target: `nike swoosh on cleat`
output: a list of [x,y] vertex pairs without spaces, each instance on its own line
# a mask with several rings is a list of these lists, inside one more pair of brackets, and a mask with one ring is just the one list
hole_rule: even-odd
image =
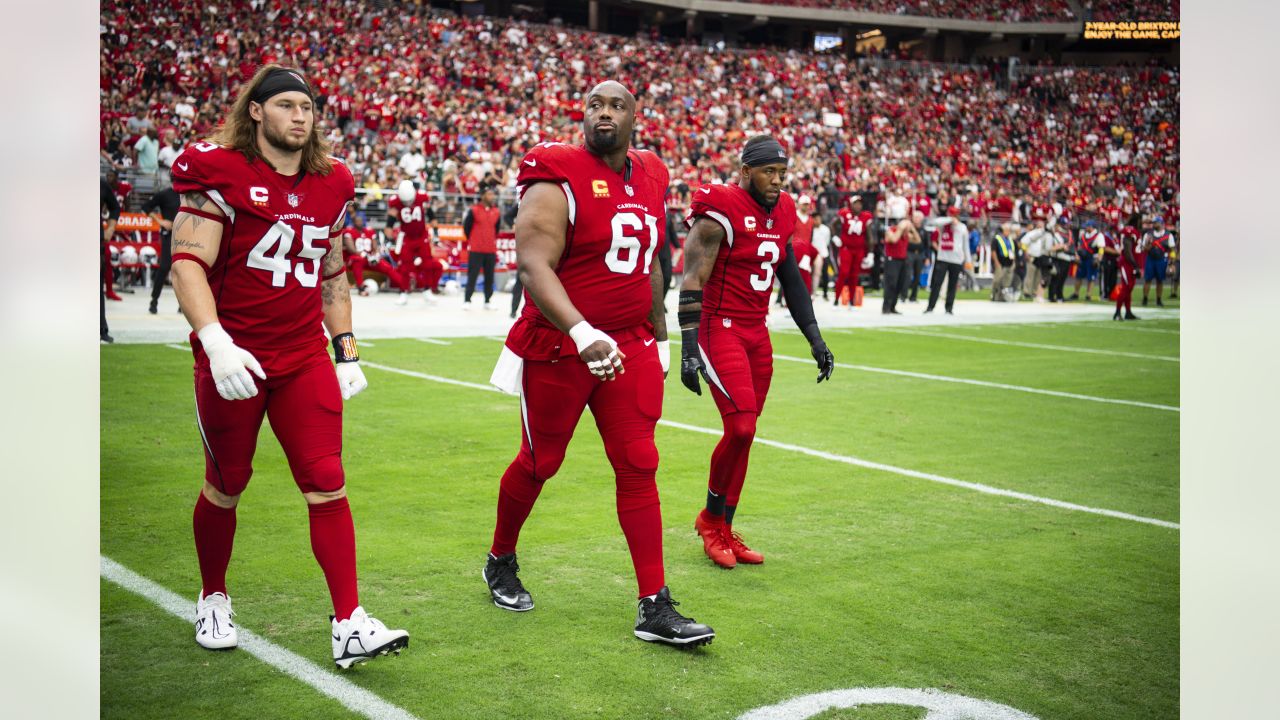
[[519,596],[507,596],[500,593],[495,593],[495,596],[500,600],[506,604],[510,605],[514,605],[519,600]]

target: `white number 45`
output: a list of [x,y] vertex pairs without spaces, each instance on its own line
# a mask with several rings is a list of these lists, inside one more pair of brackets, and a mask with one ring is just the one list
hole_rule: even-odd
[[295,239],[295,229],[283,221],[277,221],[256,244],[249,254],[247,261],[249,267],[272,272],[272,287],[284,287],[287,275],[291,272],[303,287],[316,287],[319,277],[321,260],[326,252],[326,248],[314,246],[313,242],[327,239],[329,232],[328,227],[306,225],[302,226],[302,246],[297,255],[300,261],[294,266],[288,256]]

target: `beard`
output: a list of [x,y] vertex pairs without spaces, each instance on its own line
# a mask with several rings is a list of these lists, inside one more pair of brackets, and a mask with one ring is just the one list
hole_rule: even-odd
[[264,138],[269,144],[278,150],[285,152],[297,152],[302,150],[306,145],[309,137],[296,138],[288,133],[288,129],[284,132],[277,132],[270,125],[263,123]]
[[772,201],[768,201],[765,195],[756,189],[755,185],[750,183],[747,189],[752,198],[767,212],[771,211],[776,204],[780,195]]
[[586,142],[589,148],[597,154],[602,154],[610,152],[617,149],[621,143],[621,136],[618,130],[600,132],[592,128],[587,131],[586,136]]

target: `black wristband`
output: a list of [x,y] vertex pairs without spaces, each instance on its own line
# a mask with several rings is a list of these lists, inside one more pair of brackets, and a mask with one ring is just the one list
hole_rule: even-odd
[[698,353],[698,329],[695,327],[688,329],[682,329],[681,333],[682,339],[682,355],[696,356]]
[[682,305],[702,302],[703,294],[703,290],[681,290],[679,294],[679,305]]
[[352,332],[346,332],[333,337],[332,342],[334,353],[335,362],[339,363],[350,362],[357,362],[359,358],[355,336]]

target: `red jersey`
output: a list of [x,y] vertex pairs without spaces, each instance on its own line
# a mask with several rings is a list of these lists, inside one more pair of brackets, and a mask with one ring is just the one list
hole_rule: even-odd
[[399,224],[399,231],[404,233],[404,242],[419,242],[424,241],[427,235],[426,217],[428,213],[429,197],[418,192],[412,202],[408,205],[403,204],[398,196],[393,195],[388,202],[388,215],[395,218]]
[[[358,228],[351,226],[344,231],[344,236],[349,237],[352,241],[357,255],[362,255],[370,260],[374,260],[374,250],[376,243],[376,237],[377,231],[368,227]],[[347,259],[352,255],[346,255]]]
[[709,277],[703,288],[702,310],[711,314],[746,320],[763,320],[768,313],[776,266],[785,256],[797,219],[794,200],[784,191],[771,211],[765,211],[747,191],[734,184],[704,186],[694,193],[686,222],[690,227],[697,217],[706,217],[717,222],[724,228],[726,236],[719,249]]
[[[531,149],[521,162],[517,183],[520,196],[533,184],[545,181],[561,187],[568,201],[568,221],[565,248],[555,271],[572,303],[592,326],[621,338],[615,331],[651,332],[647,321],[653,302],[650,269],[655,253],[665,241],[665,195],[669,181],[668,169],[653,152],[633,149],[627,153],[627,169],[622,173],[615,172],[600,158],[578,144],[542,143]],[[516,354],[525,359],[551,359],[576,354],[576,345],[547,319],[528,295],[520,318],[509,333],[506,344]]]
[[[202,193],[215,203],[226,216],[218,258],[206,272],[221,324],[239,346],[255,354],[268,376],[286,374],[328,346],[322,326],[321,261],[332,247],[331,228],[343,217],[348,202],[354,199],[354,180],[343,162],[333,159],[332,170],[326,177],[307,173],[284,177],[260,161],[249,161],[241,153],[209,142],[197,142],[185,149],[172,165],[173,189],[180,193]],[[195,332],[189,338],[198,362],[207,362]]]
[[841,241],[845,247],[855,246],[865,248],[867,232],[873,220],[873,216],[870,211],[864,210],[855,215],[850,208],[843,208],[838,212],[838,216],[841,220]]

